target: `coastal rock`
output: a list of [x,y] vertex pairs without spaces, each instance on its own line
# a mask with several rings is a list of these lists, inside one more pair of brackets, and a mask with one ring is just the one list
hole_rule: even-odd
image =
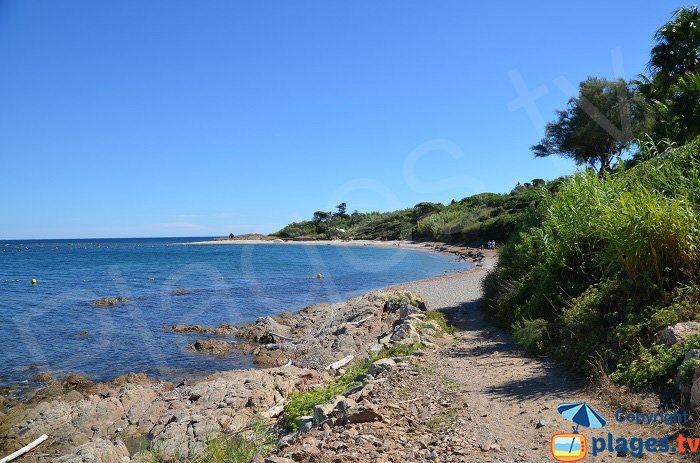
[[313,428],[314,418],[313,416],[301,416],[300,419],[299,428],[299,432],[303,433],[309,431]]
[[374,406],[368,404],[364,404],[357,407],[351,408],[345,411],[341,417],[340,422],[351,424],[366,423],[376,421],[381,421],[383,418]]
[[408,319],[412,315],[417,315],[422,311],[419,307],[410,304],[406,301],[401,303],[399,310],[399,319],[402,320]]
[[681,322],[671,326],[666,327],[661,333],[661,340],[668,346],[674,345],[686,337],[696,334],[700,331],[700,322],[689,321],[687,322]]
[[398,341],[413,340],[418,341],[420,340],[420,336],[413,325],[410,321],[406,320],[395,327],[391,338],[392,341]]
[[403,291],[392,294],[387,298],[384,307],[384,311],[392,313],[400,312],[401,309],[408,310],[406,306],[412,306],[415,310],[415,312],[423,312],[429,310],[426,302],[418,295],[410,292]]
[[334,402],[325,404],[314,406],[313,423],[314,426],[319,426],[331,420],[337,404]]
[[126,373],[115,378],[110,382],[115,385],[136,384],[142,383],[149,384],[154,381],[144,373]]
[[[690,394],[690,405],[692,409],[696,409],[700,407],[700,379],[696,379],[693,383],[691,387]],[[700,372],[699,372],[697,368],[693,376],[697,377]]]
[[48,373],[44,372],[40,372],[33,377],[33,380],[39,382],[44,383],[48,383],[54,381],[54,378]]
[[327,423],[333,425],[334,418],[346,413],[352,408],[356,406],[356,402],[351,398],[347,397],[344,395],[339,395],[329,402],[325,404],[318,405],[314,408],[313,423],[314,426],[321,426]]
[[179,325],[174,325],[163,328],[176,333],[209,333],[214,330],[211,328],[203,327],[198,325],[177,324]]
[[194,350],[198,352],[208,353],[218,355],[223,355],[228,354],[230,350],[236,346],[234,344],[224,340],[212,338],[213,339],[209,339],[199,340],[189,345],[189,349]]
[[217,335],[231,335],[248,340],[249,344],[235,344],[236,348],[251,352],[255,363],[267,366],[282,366],[291,361],[294,365],[307,368],[322,369],[341,358],[351,355],[357,356],[366,354],[366,346],[377,342],[383,333],[387,333],[387,338],[381,341],[388,342],[393,331],[393,327],[399,316],[401,301],[419,308],[427,307],[417,295],[404,291],[376,291],[336,304],[317,304],[295,313],[285,313],[272,317],[262,317],[252,324],[244,326],[222,325],[215,328],[208,328],[197,325],[175,325],[165,329],[178,333],[211,333]]
[[78,389],[85,388],[91,385],[93,382],[83,375],[76,374],[72,374],[63,379],[63,384],[67,387]]
[[102,307],[111,306],[127,302],[129,300],[125,297],[109,297],[107,298],[103,298],[93,301],[91,305],[95,307]]
[[270,316],[259,318],[254,324],[242,328],[238,334],[239,337],[261,343],[274,343],[291,337],[291,328],[278,322]]
[[376,377],[377,376],[396,367],[396,362],[393,360],[388,358],[386,359],[381,359],[376,361],[370,366],[368,370],[368,374]]
[[77,448],[69,454],[53,460],[59,463],[103,463],[126,462],[130,461],[128,449],[120,439],[113,442],[103,439],[96,439]]
[[51,396],[41,391],[37,396],[41,398],[29,406],[22,403],[12,406],[4,416],[0,417],[0,454],[10,453],[45,433],[52,439],[42,446],[42,457],[34,455],[34,462],[54,461],[51,456],[64,455],[69,462],[103,461],[118,462],[122,456],[128,456],[114,436],[148,434],[158,441],[160,452],[168,458],[201,445],[214,434],[221,432],[231,434],[242,431],[256,413],[263,413],[284,402],[283,396],[295,390],[299,377],[309,372],[292,366],[283,369],[241,370],[214,374],[192,385],[182,385],[175,389],[166,387],[166,383],[142,381],[145,377],[138,375],[125,375],[113,383],[98,383],[81,392],[74,389],[51,386]]

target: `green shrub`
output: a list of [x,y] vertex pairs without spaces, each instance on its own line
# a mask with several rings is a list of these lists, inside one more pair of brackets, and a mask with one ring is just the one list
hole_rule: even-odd
[[679,377],[682,383],[689,386],[692,382],[695,370],[700,364],[700,359],[692,358],[687,361],[683,362],[678,369]]
[[648,348],[640,346],[636,358],[628,364],[620,364],[615,372],[611,375],[611,379],[616,382],[637,388],[646,388],[650,386],[660,385],[669,381],[678,370],[685,355],[691,349],[700,347],[700,336],[690,336],[684,340],[669,347],[658,344],[654,344]]
[[426,323],[431,323],[438,327],[440,331],[450,334],[455,334],[456,328],[448,323],[443,312],[437,311],[427,311],[424,315],[423,321]]
[[548,321],[541,319],[533,320],[521,320],[515,323],[512,328],[513,332],[513,336],[516,343],[530,353],[539,354],[543,353],[545,349],[545,344],[548,337]]

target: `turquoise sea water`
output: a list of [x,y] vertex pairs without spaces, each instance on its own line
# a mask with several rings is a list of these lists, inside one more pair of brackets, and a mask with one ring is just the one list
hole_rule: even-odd
[[[176,381],[191,375],[251,366],[250,356],[238,353],[221,358],[189,352],[185,347],[204,335],[184,335],[164,331],[161,326],[184,323],[211,326],[252,321],[259,317],[302,308],[314,303],[339,301],[375,288],[463,269],[468,265],[449,256],[413,250],[371,247],[340,247],[321,245],[243,245],[195,246],[181,245],[188,239],[169,239],[53,240],[49,241],[0,241],[0,386],[29,382],[37,372],[48,372],[58,377],[74,372],[84,374],[94,380],[106,380],[127,372],[141,372]],[[108,307],[93,307],[90,303],[100,297],[128,297],[128,302]],[[189,291],[179,295],[173,291],[183,288]],[[35,286],[30,283],[33,277],[39,281]],[[317,273],[323,273],[323,279],[314,278]]]

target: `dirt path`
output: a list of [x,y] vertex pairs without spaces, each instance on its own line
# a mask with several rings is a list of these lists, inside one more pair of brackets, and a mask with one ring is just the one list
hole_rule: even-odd
[[[634,452],[600,451],[595,459],[591,454],[594,438],[607,438],[609,432],[617,438],[669,438],[672,446],[676,444],[677,427],[665,425],[640,425],[633,423],[620,423],[615,420],[615,410],[639,408],[655,413],[655,401],[631,394],[621,396],[624,406],[614,404],[608,395],[602,394],[548,359],[530,357],[515,346],[508,335],[486,324],[479,311],[480,282],[489,266],[486,262],[487,268],[400,286],[423,295],[433,308],[445,311],[458,330],[454,337],[439,339],[437,348],[426,350],[423,356],[402,361],[396,368],[370,383],[363,393],[370,402],[378,407],[385,421],[315,429],[302,435],[278,452],[277,456],[301,462],[421,462],[425,461],[456,462],[540,462],[555,461],[551,455],[550,442],[552,434],[572,432],[571,423],[560,416],[556,410],[558,403],[586,401],[608,419],[608,425],[602,429],[580,428],[588,441],[589,453],[584,461],[614,461],[631,458]],[[691,461],[688,454],[655,453],[644,451],[644,461]]]

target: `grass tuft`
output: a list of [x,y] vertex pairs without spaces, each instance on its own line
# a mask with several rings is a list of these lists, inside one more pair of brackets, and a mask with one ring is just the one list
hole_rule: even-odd
[[233,436],[220,435],[213,437],[199,450],[189,455],[174,457],[164,455],[160,446],[157,441],[152,443],[139,453],[150,463],[249,463],[258,455],[263,457],[269,454],[276,446],[277,442],[275,433],[269,423],[262,418],[256,417],[244,430]]

